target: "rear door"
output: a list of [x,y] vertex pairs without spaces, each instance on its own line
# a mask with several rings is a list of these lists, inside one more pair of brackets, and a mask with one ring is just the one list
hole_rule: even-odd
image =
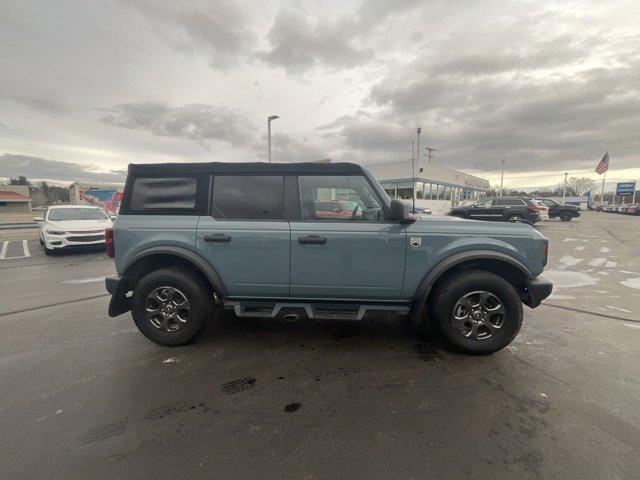
[[213,179],[210,207],[210,215],[200,217],[196,235],[196,247],[199,253],[209,261],[221,278],[231,297],[285,298],[289,295],[290,247],[290,227],[285,218],[284,195],[284,177],[280,175],[216,175]]
[[[382,201],[364,176],[354,175],[312,176],[298,176],[301,220],[291,220],[291,296],[304,299],[385,300],[396,300],[402,291],[407,243],[406,230],[401,224],[385,221]],[[337,201],[353,209],[340,216],[323,216],[316,207],[324,201]]]

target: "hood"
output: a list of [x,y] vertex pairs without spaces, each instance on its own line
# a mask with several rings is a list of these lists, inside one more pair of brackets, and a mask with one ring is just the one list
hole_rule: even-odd
[[496,236],[503,235],[544,237],[537,229],[530,225],[524,223],[504,222],[498,222],[466,219],[450,216],[431,216],[433,217],[421,218],[406,226],[407,233],[422,233],[426,234],[433,233],[442,233],[460,235],[468,234],[473,235]]
[[103,230],[108,227],[112,227],[112,221],[109,219],[105,219],[101,220],[75,220],[48,222],[46,223],[46,227],[50,229],[56,229],[68,232],[99,230]]

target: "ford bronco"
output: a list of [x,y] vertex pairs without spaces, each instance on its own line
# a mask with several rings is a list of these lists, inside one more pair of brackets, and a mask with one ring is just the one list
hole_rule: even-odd
[[[130,164],[119,215],[112,229],[106,231],[107,254],[114,258],[118,275],[106,278],[106,289],[112,294],[108,315],[116,316],[131,310],[135,324],[146,337],[162,345],[181,345],[195,340],[217,305],[233,310],[238,317],[270,317],[361,320],[368,312],[384,311],[406,315],[414,322],[436,326],[455,347],[468,353],[487,354],[506,347],[520,331],[524,305],[534,308],[551,293],[552,285],[539,276],[547,263],[548,240],[528,224],[483,222],[449,217],[416,218],[402,201],[389,199],[377,181],[361,166],[348,163],[308,163],[286,164],[248,163]],[[325,215],[328,202],[340,202],[340,215]]]

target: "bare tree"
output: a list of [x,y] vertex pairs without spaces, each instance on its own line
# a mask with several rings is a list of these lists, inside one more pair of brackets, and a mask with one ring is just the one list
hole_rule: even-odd
[[567,182],[567,186],[572,188],[571,189],[576,196],[581,196],[585,193],[593,188],[594,184],[593,180],[586,177],[570,177]]

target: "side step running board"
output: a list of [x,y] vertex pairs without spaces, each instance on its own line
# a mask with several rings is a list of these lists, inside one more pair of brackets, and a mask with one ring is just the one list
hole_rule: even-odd
[[404,315],[409,314],[410,310],[409,306],[401,305],[349,304],[331,304],[313,303],[279,302],[275,303],[246,301],[224,301],[224,308],[233,309],[237,317],[250,317],[273,318],[281,315],[288,319],[295,320],[300,318],[302,311],[307,318],[317,320],[362,320],[366,313],[374,311],[389,311]]

